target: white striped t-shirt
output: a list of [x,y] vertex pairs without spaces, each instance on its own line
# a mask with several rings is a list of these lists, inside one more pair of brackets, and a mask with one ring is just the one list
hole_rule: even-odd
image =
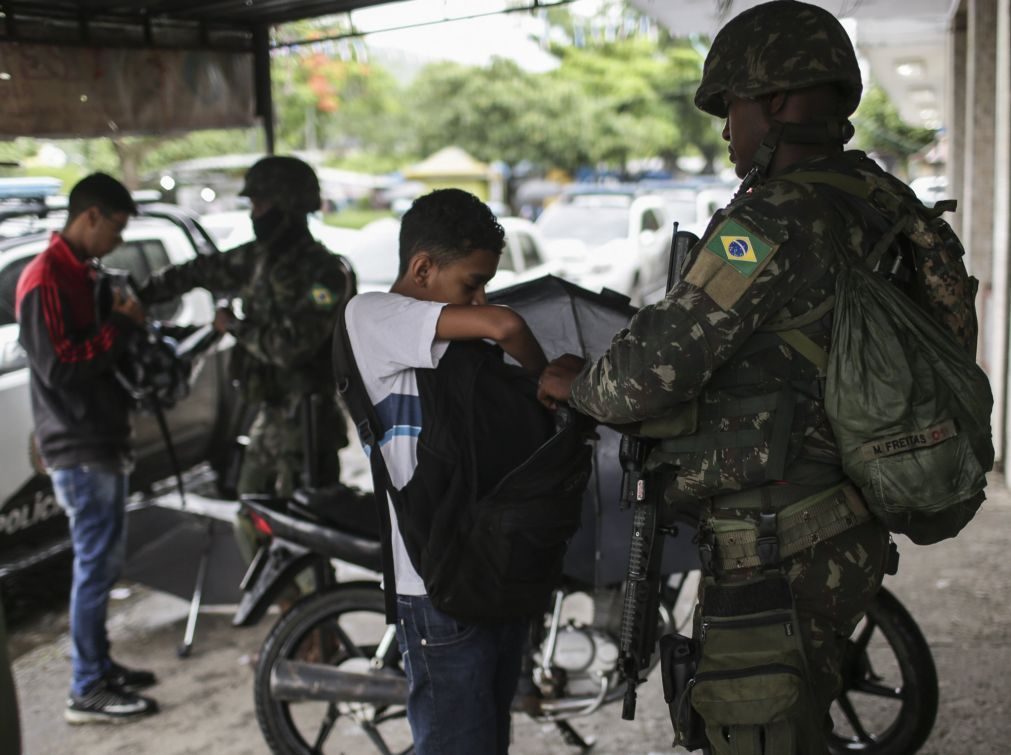
[[[415,372],[415,368],[436,368],[450,342],[436,339],[436,325],[445,303],[423,301],[393,293],[371,292],[354,296],[347,305],[346,322],[353,354],[370,400],[373,404],[384,433],[380,445],[392,484],[401,490],[410,480],[417,465],[417,440],[421,430],[421,406]],[[405,595],[425,595],[424,583],[411,564],[397,525],[395,510],[390,502],[394,567],[397,593]]]

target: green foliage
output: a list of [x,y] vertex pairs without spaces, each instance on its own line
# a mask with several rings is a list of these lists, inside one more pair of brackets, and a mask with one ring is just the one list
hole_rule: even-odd
[[359,229],[372,222],[379,219],[394,216],[390,211],[350,207],[335,213],[326,213],[323,218],[325,223],[329,225],[354,229]]
[[896,162],[904,170],[909,157],[933,142],[936,137],[935,130],[914,126],[904,121],[885,91],[877,86],[871,86],[865,92],[853,119],[856,130],[856,145],[865,151],[874,152],[887,160]]
[[414,152],[426,155],[449,144],[458,145],[483,161],[501,160],[511,164],[523,160],[571,171],[585,164],[606,163],[620,168],[630,159],[659,155],[670,162],[685,152],[699,152],[711,161],[723,147],[711,118],[695,110],[691,100],[701,69],[702,57],[688,43],[631,38],[584,48],[556,48],[562,62],[557,70],[544,74],[529,74],[510,61],[496,60],[484,68],[447,63],[428,65],[416,79],[409,93]]
[[[272,76],[279,143],[285,149],[325,149],[339,155],[345,155],[363,147],[392,154],[399,153],[404,120],[399,89],[393,77],[381,67],[359,58],[359,47],[345,40],[287,49],[272,59]],[[326,21],[323,26],[306,30],[301,37],[326,36],[342,31],[341,27]]]
[[14,140],[4,141],[0,141],[0,163],[21,163],[24,159],[33,156],[37,150],[37,145],[33,140],[25,138],[19,138]]
[[592,104],[583,98],[581,89],[572,83],[525,72],[511,61],[496,59],[487,67],[473,67],[450,63],[428,65],[415,80],[408,95],[411,116],[409,133],[413,140],[413,152],[424,156],[448,145],[458,145],[482,161],[503,160],[509,164],[525,160],[567,168],[579,165],[588,158],[586,131],[594,128]]

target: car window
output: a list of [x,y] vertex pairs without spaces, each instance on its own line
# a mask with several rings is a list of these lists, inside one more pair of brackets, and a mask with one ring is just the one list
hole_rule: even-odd
[[642,221],[642,230],[656,231],[660,229],[660,221],[655,212],[651,209],[648,209],[643,212]]
[[588,206],[565,204],[556,204],[547,208],[538,218],[536,224],[540,230],[542,236],[548,239],[578,239],[591,246],[600,245],[616,239],[625,238],[628,232],[629,212],[628,207]]
[[[128,271],[137,286],[141,287],[148,281],[152,273],[171,264],[171,260],[163,243],[156,239],[125,241],[121,246],[102,259],[103,267]],[[181,304],[181,298],[176,298],[169,301],[149,306],[146,313],[152,319],[170,320],[177,314]]]
[[516,234],[520,247],[525,270],[542,264],[542,262],[536,244],[531,236],[528,233],[520,232]]
[[7,325],[16,322],[15,313],[15,300],[17,283],[21,273],[33,257],[25,257],[14,261],[0,272],[0,325]]
[[499,258],[499,263],[497,267],[497,271],[511,271],[515,272],[515,268],[512,250],[512,245],[508,239]]

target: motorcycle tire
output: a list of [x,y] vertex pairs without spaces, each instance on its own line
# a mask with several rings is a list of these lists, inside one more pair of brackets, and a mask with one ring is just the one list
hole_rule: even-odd
[[[381,708],[366,705],[309,701],[286,701],[274,699],[271,689],[271,675],[279,660],[295,660],[334,665],[350,671],[366,672],[386,630],[384,597],[379,587],[339,587],[329,591],[305,596],[280,618],[268,635],[261,649],[254,680],[254,697],[256,718],[267,744],[273,753],[292,755],[329,752],[323,746],[329,738],[334,752],[360,749],[347,739],[354,735],[359,743],[362,732],[380,754],[394,752],[388,740],[407,741],[403,752],[411,752],[411,740],[404,706]],[[385,668],[403,674],[395,641],[386,659]],[[358,729],[341,733],[335,731],[341,720],[354,722]]]
[[910,755],[918,751],[929,737],[936,718],[939,694],[937,672],[929,646],[912,616],[891,592],[882,588],[868,609],[867,616],[847,642],[842,669],[843,690],[832,706],[834,729],[829,738],[829,750],[835,755],[862,753],[869,755]]

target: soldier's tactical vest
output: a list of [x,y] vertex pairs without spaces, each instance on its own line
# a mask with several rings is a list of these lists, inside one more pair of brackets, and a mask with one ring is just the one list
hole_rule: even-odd
[[[254,272],[238,292],[238,297],[243,301],[243,318],[253,324],[280,322],[291,315],[283,309],[283,303],[290,300],[291,296],[279,296],[279,289],[291,284],[293,259],[312,270],[319,268],[315,260],[331,264],[341,264],[345,269],[346,291],[338,292],[346,302],[355,294],[355,275],[341,258],[331,253],[311,237],[307,236],[282,251],[275,249],[263,250],[258,256]],[[289,369],[257,359],[239,347],[234,348],[231,364],[232,377],[239,382],[245,400],[251,403],[268,402],[278,404],[292,397],[316,393],[331,395],[335,393],[330,356],[329,339],[323,338],[316,354],[310,359]]]
[[[808,464],[798,458],[804,439],[790,436],[805,422],[794,421],[807,402],[824,400],[828,345],[832,339],[834,297],[829,297],[818,307],[797,317],[774,319],[753,336],[731,361],[715,372],[697,402],[686,406],[674,420],[684,434],[662,439],[647,461],[647,468],[676,470],[676,476],[666,487],[667,502],[677,507],[711,498],[708,523],[715,533],[721,568],[744,568],[759,565],[760,560],[755,543],[762,538],[757,526],[761,513],[778,515],[771,520],[779,539],[778,557],[784,557],[867,520],[872,516],[857,490],[844,479],[842,465]],[[910,534],[919,542],[928,542],[957,533],[979,505],[981,496],[966,501],[953,525],[937,518],[921,532],[910,526],[907,513],[903,526],[896,526],[895,515],[873,506],[874,513],[894,531]],[[781,348],[786,342],[797,358],[791,360],[788,374],[769,375],[761,368],[762,352]],[[893,243],[899,231],[887,230],[870,253],[877,257]],[[768,485],[785,479],[789,469],[791,479],[803,477],[803,487]],[[794,180],[828,183],[827,174],[807,174]],[[754,516],[741,516],[741,509],[753,511]],[[843,177],[841,181],[861,183],[859,179]]]

